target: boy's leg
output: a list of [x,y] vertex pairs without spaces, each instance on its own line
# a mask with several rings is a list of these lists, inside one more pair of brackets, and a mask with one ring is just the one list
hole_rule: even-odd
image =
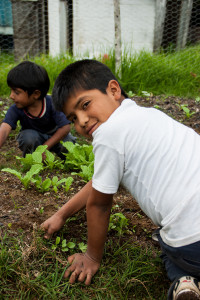
[[[158,238],[162,251],[161,257],[164,263],[167,273],[169,279],[173,282],[169,290],[168,295],[168,300],[175,299],[188,299],[182,297],[190,297],[186,294],[190,292],[196,294],[197,291],[199,294],[190,299],[200,299],[200,293],[198,280],[200,279],[200,255],[199,257],[200,249],[200,241],[186,246],[174,248],[169,246],[164,243],[158,234]],[[178,297],[178,298],[173,297],[173,293],[179,293],[181,290],[182,298]],[[186,281],[186,277],[191,279]]]
[[33,153],[36,148],[40,145],[41,145],[49,138],[48,135],[44,134],[32,129],[25,129],[27,130],[23,130],[18,134],[17,138],[17,142],[18,140],[20,150],[23,152],[23,153],[24,158],[26,154],[29,153]]

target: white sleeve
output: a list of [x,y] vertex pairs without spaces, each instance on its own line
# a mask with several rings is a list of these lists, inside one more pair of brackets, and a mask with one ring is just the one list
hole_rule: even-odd
[[124,155],[119,153],[118,151],[108,146],[106,146],[101,144],[95,146],[94,149],[95,160],[94,165],[94,174],[92,180],[92,187],[100,192],[108,194],[113,194],[117,192],[120,182],[121,182],[124,171]]

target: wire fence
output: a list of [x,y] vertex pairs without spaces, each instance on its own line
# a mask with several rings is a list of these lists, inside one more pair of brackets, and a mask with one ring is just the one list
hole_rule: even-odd
[[[115,49],[115,53],[129,53],[132,55],[144,50],[152,53],[179,51],[189,46],[196,45],[200,42],[200,0],[90,0],[0,0],[0,63],[4,63],[9,62],[10,56],[14,58],[15,62],[44,54],[55,56],[66,53],[70,53],[78,57],[97,57]],[[115,61],[120,61],[118,56]],[[115,8],[118,3],[118,10]]]

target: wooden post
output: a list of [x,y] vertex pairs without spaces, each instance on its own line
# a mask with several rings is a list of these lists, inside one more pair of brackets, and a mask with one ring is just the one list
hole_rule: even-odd
[[185,47],[187,41],[189,25],[190,23],[191,14],[193,5],[193,0],[182,0],[181,7],[179,22],[177,37],[177,41],[176,50],[179,50]]
[[115,34],[115,70],[119,77],[121,78],[121,29],[120,12],[120,0],[113,0],[114,2],[114,16]]
[[163,34],[164,26],[166,11],[166,4],[167,0],[156,0],[155,7],[155,23],[154,36],[154,40],[153,51],[159,51],[160,48],[162,43]]

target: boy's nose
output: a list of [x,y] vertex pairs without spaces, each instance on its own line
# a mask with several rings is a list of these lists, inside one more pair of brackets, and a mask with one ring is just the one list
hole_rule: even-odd
[[12,91],[11,90],[10,97],[13,101],[14,99],[14,95]]
[[79,123],[80,127],[85,127],[88,122],[89,119],[87,115],[83,113],[81,115],[80,113],[78,120],[79,118]]

